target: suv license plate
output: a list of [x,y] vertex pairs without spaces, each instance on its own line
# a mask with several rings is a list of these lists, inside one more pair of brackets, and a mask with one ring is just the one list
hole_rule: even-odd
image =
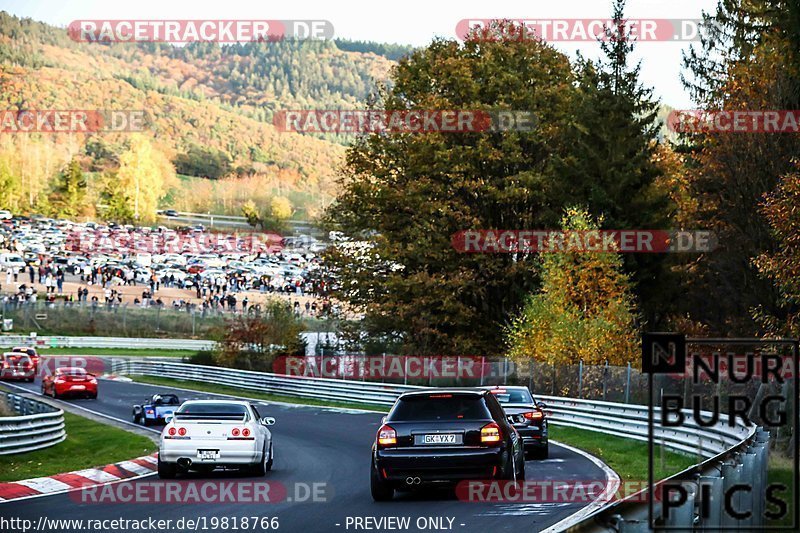
[[438,445],[461,444],[462,436],[458,434],[425,434],[425,435],[416,435],[416,444],[427,445]]

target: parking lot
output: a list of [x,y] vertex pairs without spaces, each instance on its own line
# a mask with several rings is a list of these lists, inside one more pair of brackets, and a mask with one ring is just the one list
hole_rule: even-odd
[[174,229],[161,226],[155,228],[126,225],[86,223],[35,217],[3,217],[0,221],[0,290],[6,305],[42,302],[103,306],[134,305],[142,307],[166,307],[213,313],[256,312],[268,298],[282,298],[301,316],[320,316],[333,308],[327,297],[332,281],[319,255],[328,244],[310,236],[282,237],[277,235],[245,232],[223,233],[209,231],[201,225]]

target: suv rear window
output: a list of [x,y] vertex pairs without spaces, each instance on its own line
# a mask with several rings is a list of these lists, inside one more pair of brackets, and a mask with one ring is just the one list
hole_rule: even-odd
[[453,394],[434,394],[428,395],[415,395],[401,399],[396,405],[390,414],[387,420],[392,421],[409,421],[468,420],[481,420],[492,418],[482,397],[477,395]]

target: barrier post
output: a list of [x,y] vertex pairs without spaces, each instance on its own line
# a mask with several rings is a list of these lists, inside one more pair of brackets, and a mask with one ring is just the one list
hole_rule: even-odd
[[686,482],[681,485],[686,489],[687,495],[686,501],[678,507],[670,510],[669,518],[665,520],[667,526],[691,530],[694,522],[694,506],[697,490],[697,486],[691,482]]
[[[740,478],[741,466],[735,461],[726,462],[722,464],[721,473],[723,477],[723,494],[728,494],[732,487],[740,482]],[[732,529],[738,528],[739,522],[727,512],[722,514],[721,524],[723,528]],[[734,508],[739,509],[739,497],[735,496],[732,502]]]
[[[706,531],[717,531],[720,527],[721,512],[723,504],[723,480],[718,473],[715,472],[707,476],[699,476],[698,481],[701,487],[699,500],[701,530]],[[706,491],[702,489],[708,487]],[[708,501],[703,500],[707,497]]]
[[757,498],[760,473],[756,460],[756,454],[749,449],[742,455],[742,460],[743,464],[742,469],[742,480],[748,480],[752,490],[746,492],[743,491],[739,493],[741,506],[739,511],[745,513],[750,511],[750,516],[740,521],[740,523],[746,530],[750,530],[755,522],[756,502]]
[[631,374],[631,364],[629,361],[627,364],[626,382],[625,397],[625,404],[629,403],[630,397]]

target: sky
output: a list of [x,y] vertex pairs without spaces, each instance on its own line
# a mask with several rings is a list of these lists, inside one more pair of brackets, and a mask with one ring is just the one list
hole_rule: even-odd
[[[611,13],[611,0],[589,0],[529,1],[495,0],[487,1],[463,0],[447,2],[443,0],[404,0],[393,2],[334,0],[293,0],[289,2],[246,0],[138,0],[134,2],[116,2],[105,0],[0,0],[0,9],[21,17],[26,17],[64,27],[74,20],[138,19],[155,20],[165,19],[328,20],[333,24],[335,37],[424,46],[435,37],[456,38],[456,23],[464,19],[606,19]],[[681,52],[689,48],[690,42],[640,42],[633,58],[642,62],[642,82],[655,89],[655,95],[664,103],[679,109],[694,108],[680,81],[681,67]],[[717,0],[628,0],[625,16],[631,19],[699,19],[703,10],[713,12]],[[599,57],[598,43],[555,42],[553,46],[575,58],[577,51],[589,58]]]

